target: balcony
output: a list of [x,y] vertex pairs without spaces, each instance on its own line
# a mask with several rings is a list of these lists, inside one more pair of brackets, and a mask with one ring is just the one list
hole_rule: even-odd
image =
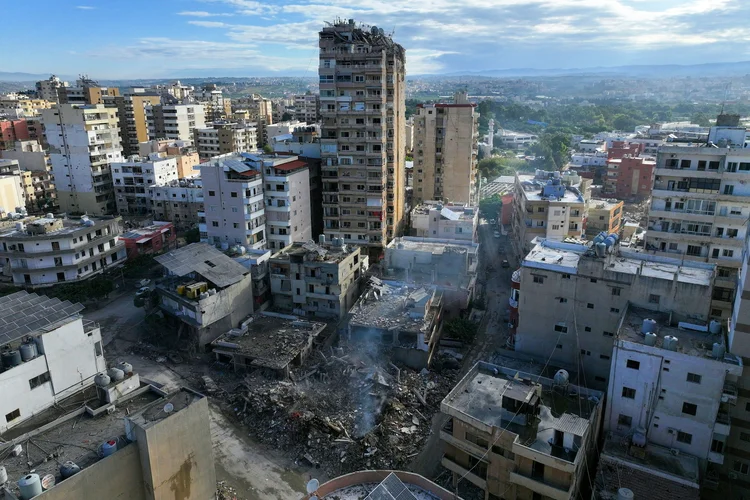
[[719,434],[729,436],[730,433],[731,421],[728,413],[724,411],[720,410],[717,414],[716,419],[713,430],[714,434]]
[[730,382],[725,381],[724,386],[722,391],[721,402],[723,403],[727,403],[731,405],[736,405],[738,397],[738,390],[736,385]]
[[526,488],[545,497],[557,500],[567,500],[571,498],[575,484],[574,482],[567,490],[562,488],[547,481],[542,477],[529,475],[517,471],[510,473],[510,482]]
[[476,486],[486,491],[487,481],[457,463],[453,457],[446,453],[442,458],[441,465],[447,469],[458,474],[459,476],[464,477]]
[[694,178],[717,179],[722,177],[723,172],[718,170],[704,170],[682,169],[678,167],[660,167],[655,169],[655,175],[672,178]]

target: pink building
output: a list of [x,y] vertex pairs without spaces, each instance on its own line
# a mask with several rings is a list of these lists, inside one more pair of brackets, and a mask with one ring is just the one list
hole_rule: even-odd
[[22,119],[20,120],[0,120],[0,150],[8,150],[13,148],[16,141],[19,140],[30,140],[29,132],[26,121]]
[[125,244],[128,259],[134,258],[140,255],[154,254],[174,248],[176,240],[176,233],[171,222],[155,222],[152,225],[142,228],[133,229],[121,235],[120,238]]

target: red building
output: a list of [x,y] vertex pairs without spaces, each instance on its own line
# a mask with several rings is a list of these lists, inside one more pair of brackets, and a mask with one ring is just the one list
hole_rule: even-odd
[[512,194],[506,194],[501,197],[502,202],[501,217],[501,225],[510,225],[512,222],[512,216],[514,195]]
[[656,163],[654,160],[626,155],[621,158],[610,159],[607,163],[607,175],[604,185],[604,194],[623,200],[641,200],[649,197],[653,188]]
[[640,143],[631,143],[624,141],[613,141],[611,147],[607,149],[608,159],[619,159],[629,155],[635,157],[640,156],[644,149],[644,145]]
[[26,122],[26,120],[0,120],[0,150],[6,150],[13,149],[15,141],[22,140],[30,140],[29,131]]
[[134,258],[140,255],[145,255],[158,253],[175,247],[176,239],[176,233],[171,222],[158,222],[154,221],[152,225],[142,228],[133,229],[121,235],[120,239],[124,241],[128,259]]

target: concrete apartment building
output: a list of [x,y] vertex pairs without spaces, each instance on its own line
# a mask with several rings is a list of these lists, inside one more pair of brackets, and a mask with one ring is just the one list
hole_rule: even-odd
[[223,91],[214,84],[204,84],[200,91],[195,92],[194,97],[198,103],[204,105],[205,115],[206,122],[214,122],[226,119],[232,112],[231,100],[223,95]]
[[157,186],[163,186],[178,180],[178,174],[177,159],[173,157],[160,158],[157,153],[152,153],[150,157],[131,156],[124,162],[111,164],[112,177],[115,194],[117,213],[123,215],[150,215],[153,210],[153,197],[151,189]]
[[[201,394],[184,388],[170,394],[147,383],[118,396],[112,404],[101,395],[107,392],[120,392],[119,386],[139,383],[137,374],[126,374],[123,381],[83,392],[86,402],[71,398],[64,414],[42,413],[39,422],[19,437],[11,433],[0,447],[9,481],[0,491],[0,500],[22,500],[32,497],[39,500],[62,500],[92,498],[125,498],[133,500],[163,500],[177,498],[185,500],[202,500],[215,497],[216,484],[207,399]],[[55,441],[55,452],[69,462],[48,459],[50,453],[33,445],[20,457],[13,457],[11,450],[29,440],[41,443]],[[55,480],[42,480],[49,476]]]
[[260,168],[250,167],[247,158],[237,154],[230,154],[212,158],[209,162],[200,164],[201,179],[203,186],[205,211],[198,214],[205,220],[199,224],[202,241],[226,248],[237,245],[253,249],[265,249],[267,244],[263,174]]
[[622,226],[623,201],[611,200],[590,199],[588,205],[588,216],[586,226],[586,234],[592,237],[598,233],[603,231],[609,234],[619,234]]
[[204,194],[200,177],[193,177],[170,182],[164,185],[149,187],[148,192],[150,196],[152,214],[155,220],[171,222],[178,231],[184,231],[197,226],[200,220],[199,213],[205,212],[204,201]]
[[123,262],[126,256],[124,246],[118,237],[120,233],[120,218],[90,219],[85,216],[79,219],[69,219],[51,218],[49,213],[47,217],[26,219],[16,224],[15,228],[0,232],[0,257],[5,265],[3,271],[6,276],[11,276],[15,285],[48,285],[66,281],[85,279],[99,273],[109,266]]
[[540,240],[524,260],[513,280],[516,284],[511,292],[510,305],[518,308],[518,322],[514,340],[515,350],[540,359],[547,359],[559,366],[584,374],[587,386],[602,389],[606,388],[610,370],[615,335],[629,306],[671,313],[671,326],[681,322],[706,325],[709,319],[710,306],[707,300],[712,291],[715,272],[714,264],[673,259],[625,250],[616,244],[613,237],[602,243],[597,237],[593,246],[566,243],[550,240]]
[[5,214],[25,209],[27,204],[27,179],[30,184],[30,172],[25,172],[21,170],[16,160],[0,160],[0,213]]
[[14,143],[11,149],[0,151],[0,158],[7,160],[14,160],[18,162],[20,169],[31,171],[47,171],[50,169],[49,162],[49,157],[47,153],[37,140],[21,140]]
[[180,179],[193,177],[197,175],[198,171],[195,167],[200,163],[199,156],[191,141],[152,140],[138,144],[138,156],[147,157],[156,152],[161,157],[175,157],[177,161],[178,176]]
[[203,104],[161,104],[157,105],[146,106],[146,116],[148,127],[148,132],[150,140],[161,139],[180,140],[189,141],[193,140],[193,128],[205,128],[205,117]]
[[[389,240],[397,234],[404,218],[405,188],[404,156],[405,142],[405,50],[377,28],[361,26],[352,21],[338,21],[320,30],[320,57],[319,74],[322,123],[321,148],[325,234],[329,237],[343,238],[345,242],[368,245],[375,254],[380,253]],[[378,217],[375,212],[386,213]]]
[[312,237],[310,177],[307,163],[294,156],[280,157],[276,155],[249,155],[244,155],[249,165],[262,171],[264,186],[266,229],[267,247],[273,251],[282,249],[297,241],[310,241]]
[[440,463],[453,474],[454,483],[460,480],[468,481],[485,491],[484,499],[546,499],[563,500],[584,498],[590,489],[587,475],[591,474],[597,451],[597,439],[602,419],[603,393],[569,383],[569,374],[562,369],[552,379],[504,366],[478,362],[458,383],[441,403],[441,412],[449,418],[439,433],[446,449]]
[[139,143],[149,141],[149,132],[146,114],[146,107],[161,104],[161,98],[158,93],[141,91],[127,94],[123,96],[104,97],[104,102],[107,106],[117,108],[119,120],[120,134],[123,153],[126,157],[139,154]]
[[529,252],[533,246],[532,240],[537,237],[561,241],[567,238],[580,239],[584,237],[587,218],[591,181],[580,177],[574,173],[563,175],[538,170],[535,175],[516,174],[512,224],[514,238],[513,243],[518,254],[523,255]]
[[298,121],[312,124],[317,123],[320,119],[320,97],[318,94],[306,93],[306,94],[293,95],[294,117]]
[[58,99],[60,104],[84,105],[96,105],[105,104],[105,97],[114,97],[120,95],[118,87],[107,87],[101,86],[97,81],[90,79],[87,75],[82,75],[76,82],[76,86],[62,86],[58,87]]
[[[719,478],[717,471],[724,462],[731,428],[730,409],[737,401],[736,379],[743,373],[743,363],[739,357],[728,353],[719,321],[704,325],[680,323],[679,327],[670,324],[669,314],[631,306],[627,310],[617,333],[613,351],[604,428],[609,434],[600,473],[607,475],[605,464],[610,460],[618,458],[626,463],[626,469],[641,470],[634,474],[624,474],[619,486],[628,488],[644,497],[656,498],[653,490],[649,496],[648,484],[662,482],[664,478],[680,484],[668,495],[660,494],[658,498],[672,499],[701,498],[700,486],[716,489]],[[658,457],[670,456],[695,463],[693,467],[676,468]],[[703,473],[698,477],[686,477],[678,471],[692,472],[697,469]],[[617,452],[623,449],[629,451],[634,457],[629,459]],[[651,469],[642,470],[643,461],[650,462]],[[641,477],[650,472],[651,478]]]
[[618,158],[609,158],[606,163],[607,167],[606,177],[604,179],[603,193],[618,199],[640,201],[650,197],[654,183],[654,173],[656,166],[656,162],[650,158],[637,156],[626,155]]
[[432,200],[418,205],[411,211],[411,224],[413,236],[424,238],[435,238],[468,241],[475,241],[478,222],[478,209],[464,204],[445,204]]
[[42,115],[52,169],[55,178],[60,208],[65,212],[98,215],[110,214],[116,210],[110,168],[112,162],[122,162],[122,149],[120,144],[119,123],[116,110],[99,104],[90,106],[74,106],[70,104],[61,104],[55,109],[43,110]]
[[368,256],[360,251],[360,247],[350,247],[338,240],[328,243],[322,235],[319,244],[301,241],[296,242],[271,256],[269,263],[270,280],[274,306],[278,309],[302,316],[334,319],[342,320],[357,300],[361,289],[361,279],[368,267]]
[[11,149],[14,145],[16,141],[22,141],[29,140],[30,138],[27,126],[27,121],[24,119],[13,119],[9,120],[5,119],[0,119],[0,150],[4,150]]
[[475,104],[469,103],[465,92],[456,92],[453,104],[421,104],[417,106],[417,113],[414,119],[414,201],[434,200],[475,205],[478,203],[477,182],[478,123],[479,115],[475,110]]
[[60,78],[55,75],[51,75],[50,79],[37,81],[35,85],[37,96],[41,99],[53,102],[58,102],[58,89],[68,87],[69,83],[61,80]]
[[653,254],[714,263],[718,266],[711,304],[711,316],[730,318],[738,272],[743,263],[747,238],[747,222],[750,212],[750,153],[749,149],[729,148],[666,146],[659,149],[653,195],[649,210],[648,228],[645,238],[646,249]]
[[201,161],[224,154],[255,151],[258,149],[257,140],[257,126],[253,123],[215,122],[204,128],[195,128],[193,141]]
[[212,246],[204,243],[194,243],[158,256],[154,259],[166,269],[167,275],[156,287],[161,311],[174,323],[175,329],[182,338],[186,334],[192,348],[201,350],[221,335],[238,326],[255,310],[253,296],[251,270],[245,267]]
[[3,319],[8,318],[0,335],[0,390],[4,396],[0,400],[0,412],[4,417],[0,422],[0,435],[75,393],[94,384],[94,377],[107,369],[103,353],[101,332],[97,324],[83,319],[80,313],[85,306],[24,291],[20,291],[0,298]]

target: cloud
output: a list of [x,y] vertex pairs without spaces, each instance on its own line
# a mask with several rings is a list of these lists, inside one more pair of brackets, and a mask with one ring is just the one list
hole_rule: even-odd
[[97,8],[93,6],[79,5],[74,7],[77,9],[82,10],[93,10]]
[[180,16],[201,17],[222,17],[233,16],[229,13],[212,13],[204,11],[183,11],[176,14]]

